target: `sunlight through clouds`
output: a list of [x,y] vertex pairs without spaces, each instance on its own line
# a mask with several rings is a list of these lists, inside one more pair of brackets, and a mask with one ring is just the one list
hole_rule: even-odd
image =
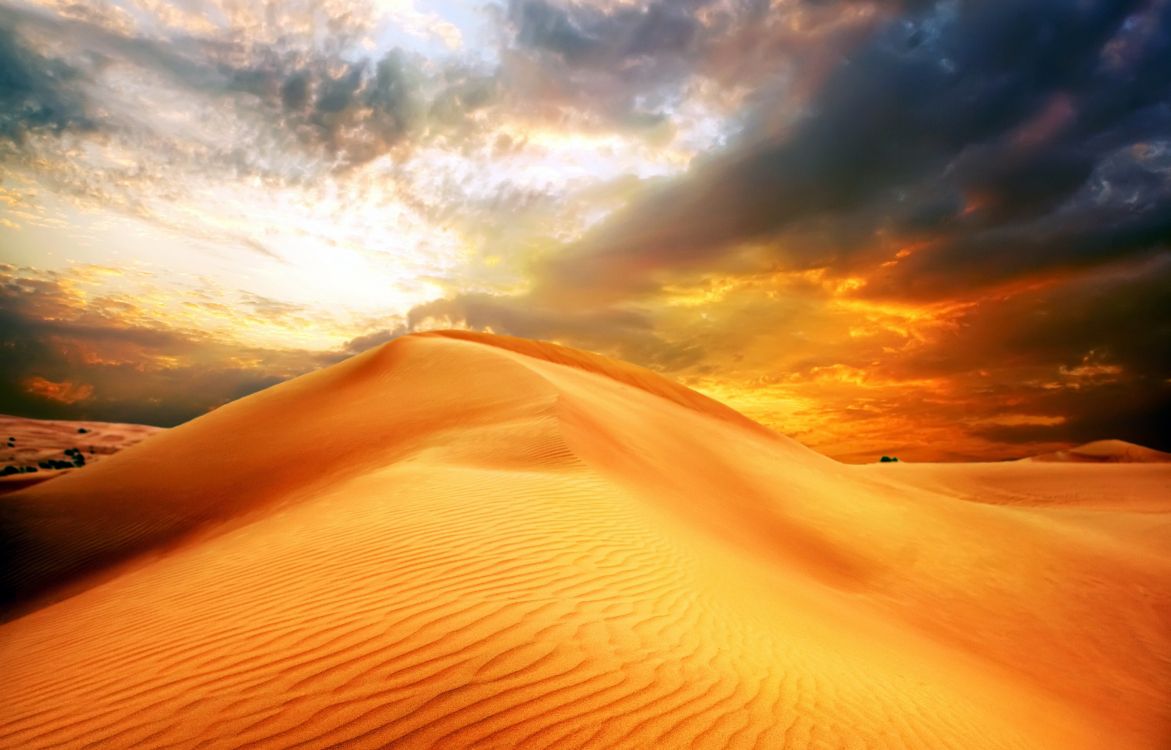
[[[112,368],[128,367],[150,383],[158,409],[139,418],[160,423],[191,417],[229,397],[411,331],[443,325],[555,340],[633,361],[687,382],[832,455],[857,459],[913,432],[904,456],[999,457],[1112,435],[1156,445],[1169,396],[1166,328],[1168,179],[1167,4],[1089,2],[1061,8],[1006,4],[694,0],[295,0],[243,3],[226,0],[0,0],[0,63],[9,78],[0,95],[0,260],[10,287],[3,301],[7,410],[60,414],[68,404],[24,387],[28,377],[95,387],[71,406],[119,412]],[[192,367],[215,383],[215,397],[196,402],[168,390],[165,372]],[[1026,60],[993,55],[1005,38],[1036,51]],[[1043,59],[1082,61],[1051,70]],[[1124,336],[1134,319],[1153,322]]]

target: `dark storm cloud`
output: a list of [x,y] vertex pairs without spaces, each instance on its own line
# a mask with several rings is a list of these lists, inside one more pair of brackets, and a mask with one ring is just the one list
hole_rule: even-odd
[[401,52],[391,51],[380,59],[344,63],[336,58],[281,55],[274,54],[243,69],[222,69],[225,92],[243,92],[256,97],[256,103],[276,127],[295,136],[303,146],[348,165],[363,163],[387,151],[422,128],[426,121],[428,103],[421,89],[423,79],[415,64]]
[[1117,366],[1128,383],[1143,381],[1171,388],[1171,311],[1166,301],[1171,298],[1171,256],[1165,256],[1105,273],[1080,275],[1048,284],[1042,288],[1005,297],[993,293],[955,318],[955,333],[942,338],[936,346],[888,360],[883,369],[890,374],[901,376],[949,377],[976,370],[1001,367],[1041,367],[1055,380],[1060,371],[1075,372],[1086,363]]
[[[651,132],[671,123],[686,86],[699,75],[731,85],[753,85],[792,62],[802,47],[832,51],[838,45],[811,33],[784,32],[785,18],[755,0],[725,6],[712,0],[657,0],[646,5],[603,10],[588,5],[514,0],[496,20],[505,31],[498,66],[470,66],[451,60],[435,63],[395,49],[371,59],[359,51],[359,40],[367,31],[341,8],[322,25],[329,30],[323,40],[288,34],[275,41],[259,41],[249,27],[201,34],[174,29],[153,35],[105,16],[113,10],[88,9],[53,18],[39,11],[0,8],[0,25],[23,30],[40,44],[70,49],[83,75],[94,80],[104,70],[120,68],[159,78],[192,95],[192,103],[231,104],[250,121],[253,143],[225,145],[224,153],[209,155],[212,166],[244,172],[272,170],[271,159],[240,154],[241,145],[252,151],[287,150],[294,143],[334,169],[364,163],[399,146],[434,138],[465,140],[478,131],[473,112],[497,106],[525,119]],[[124,116],[114,123],[126,138],[141,139],[142,119]],[[827,6],[816,15],[827,26],[837,13]]]
[[[1119,439],[1164,451],[1171,449],[1167,425],[1171,423],[1171,389],[1154,387],[1136,389],[1128,384],[1112,384],[1084,393],[1064,393],[1046,398],[1042,395],[1033,402],[1040,406],[1048,405],[1059,413],[1070,414],[1066,422],[1053,425],[1033,425],[977,427],[972,433],[997,442],[1021,445],[1043,442],[1060,442],[1077,445],[1104,439]],[[1020,449],[1009,455],[1023,456]]]
[[0,25],[0,139],[20,144],[30,132],[44,132],[58,134],[67,131],[88,131],[96,128],[96,122],[83,90],[84,77],[82,73],[62,60],[43,55],[25,45],[13,30]]
[[[857,343],[822,351],[822,365],[843,364],[894,382],[936,377],[955,386],[956,399],[939,405],[940,418],[960,425],[974,415],[1025,412],[1055,417],[1050,424],[972,426],[970,434],[1005,442],[1072,441],[1117,437],[1164,448],[1171,444],[1166,418],[1171,376],[1171,267],[1165,262],[1171,221],[1171,3],[1086,1],[910,3],[847,53],[816,87],[800,117],[778,133],[767,126],[786,105],[760,85],[746,131],[723,153],[708,157],[683,176],[657,185],[578,243],[551,254],[539,266],[535,293],[503,303],[534,317],[550,306],[577,316],[635,302],[653,305],[665,281],[713,273],[736,276],[787,268],[825,268],[832,274],[860,276],[870,282],[854,296],[915,303],[977,298],[980,304],[955,318],[953,332],[899,354],[879,354]],[[568,84],[590,85],[588,71],[636,77],[662,81],[677,73],[670,60],[682,49],[694,57],[706,42],[702,28],[664,45],[660,62],[623,57],[634,23],[610,27],[617,14],[544,3],[513,3],[519,38],[554,69],[564,64]],[[983,289],[1013,282],[1042,285],[1039,291],[987,293]],[[919,249],[886,267],[901,236]],[[882,405],[889,412],[915,408],[916,398]],[[630,90],[612,82],[603,90],[617,96]],[[513,333],[505,318],[495,330]]]
[[[1085,210],[1103,212],[1096,238],[1085,240],[1082,255],[1101,261],[1116,238],[1120,253],[1157,250],[1169,191],[1165,170],[1144,180],[1141,167],[1131,170],[1130,186],[1140,209],[1102,200],[1087,185],[1096,176],[1111,190],[1110,163],[1124,150],[1171,133],[1169,28],[1171,12],[1165,3],[992,0],[983,2],[943,2],[893,19],[847,56],[810,101],[807,114],[782,137],[758,139],[749,131],[734,148],[644,198],[549,263],[544,275],[554,286],[633,286],[661,269],[720,268],[739,244],[764,241],[822,219],[847,226],[860,238],[884,227],[928,225],[945,238],[934,254],[943,273],[952,261],[973,264],[990,245],[1020,273],[1066,262],[1061,247]],[[863,248],[828,245],[815,258],[786,242],[773,256],[792,265],[843,264]]]
[[1145,256],[1168,252],[1171,235],[1171,189],[1168,194],[1148,199],[1144,205],[1104,206],[1091,203],[1029,222],[1000,227],[952,239],[933,251],[925,252],[902,262],[887,279],[879,278],[871,294],[891,294],[905,298],[932,297],[957,293],[981,285],[1026,277],[1039,271],[1088,269],[1134,256]]
[[[78,169],[71,184],[42,171],[37,179],[108,209],[142,211],[141,195],[182,189],[177,169],[205,170],[229,181],[256,175],[304,183],[419,143],[465,150],[492,116],[523,128],[668,133],[687,103],[735,134],[677,178],[646,182],[647,192],[573,246],[551,249],[535,266],[534,292],[511,297],[469,293],[421,305],[391,330],[355,338],[339,353],[277,352],[223,344],[181,331],[134,327],[109,299],[82,314],[61,284],[27,282],[0,295],[0,412],[174,424],[224,401],[411,331],[448,323],[568,343],[678,374],[750,373],[798,386],[839,365],[880,382],[857,388],[833,382],[843,424],[872,415],[932,414],[951,428],[1008,443],[1117,437],[1166,448],[1171,342],[1171,74],[1171,4],[1163,0],[957,0],[898,2],[800,2],[657,0],[634,4],[509,0],[497,18],[499,65],[428,61],[398,50],[367,57],[343,14],[322,22],[322,40],[285,36],[252,39],[255,29],[149,32],[103,19],[97,6],[71,19],[0,8],[0,147],[52,148],[29,136],[101,130],[144,156],[121,193],[112,177]],[[193,118],[213,109],[241,128],[206,140],[149,131],[151,118],[118,111],[120,96],[92,104],[130,79]],[[870,325],[885,312],[843,310],[832,282],[849,275],[867,282],[840,297],[917,309],[958,300],[963,309],[936,338]],[[455,185],[426,210],[438,225],[484,216],[513,228],[531,206],[556,199],[542,190],[512,194],[507,186],[479,205]],[[664,281],[686,290],[698,278],[763,279],[793,269],[825,270],[809,287],[735,292],[679,308],[664,296]],[[243,307],[258,317],[292,320],[303,311],[275,300],[245,295]],[[75,385],[73,405],[56,402],[28,386],[31,377]],[[1001,414],[1051,417],[1053,424],[965,424]],[[914,383],[935,378],[953,393],[928,404]],[[209,238],[276,257],[266,245],[223,235]],[[892,262],[903,245],[916,249]]]
[[[3,276],[0,286],[0,412],[39,418],[90,419],[171,426],[189,420],[213,408],[336,360],[339,356],[328,353],[266,350],[223,343],[189,332],[127,323],[135,311],[133,302],[113,300],[91,300],[82,307],[67,285],[54,278],[31,279],[18,277],[11,266],[0,266]],[[62,402],[30,386],[38,380],[66,386],[79,397]],[[251,304],[264,304],[263,298],[256,298]]]
[[400,145],[459,133],[469,127],[469,115],[493,103],[498,87],[492,75],[451,64],[438,71],[424,72],[419,61],[396,49],[378,59],[342,64],[331,58],[276,60],[250,71],[251,90],[283,130],[295,134],[304,145],[337,160],[344,166],[364,163]]
[[1171,436],[1167,427],[1171,420],[1171,389],[1164,387],[1138,391],[1124,385],[1097,393],[1094,398],[1078,402],[1066,429],[1059,439],[1079,444],[1100,439],[1105,435],[1161,450],[1166,452],[1171,451]]
[[511,0],[499,20],[508,40],[498,73],[503,96],[514,103],[524,103],[533,115],[583,126],[598,126],[630,132],[661,132],[677,122],[679,104],[693,97],[696,85],[707,84],[710,92],[758,88],[757,96],[768,98],[777,90],[792,97],[795,79],[813,78],[822,58],[833,57],[864,18],[842,23],[841,6],[799,2],[772,10],[766,0],[742,0],[730,3],[713,0],[651,0],[645,3],[604,6],[548,0]]
[[641,6],[629,6],[610,11],[587,5],[563,6],[544,0],[511,0],[507,16],[515,28],[520,45],[553,53],[571,64],[606,68],[623,67],[626,61],[661,64],[668,58],[681,56],[693,51],[702,28],[694,12],[712,4],[711,0],[660,0]]
[[[908,374],[958,376],[982,370],[1001,370],[998,387],[1037,413],[1066,416],[1065,423],[1043,426],[983,427],[976,433],[1001,441],[1059,440],[1076,443],[1105,438],[1119,438],[1165,450],[1171,448],[1171,308],[1171,255],[1104,275],[1086,276],[1007,300],[990,299],[961,319],[962,340],[945,340],[936,347],[891,363],[890,367]],[[972,382],[972,392],[979,397],[979,386]]]
[[651,0],[639,3],[613,5],[545,0],[509,0],[504,22],[513,34],[514,51],[534,55],[568,86],[587,86],[601,79],[607,86],[629,94],[632,88],[675,82],[698,72],[730,83],[757,84],[755,76],[744,77],[746,71],[776,73],[817,46],[835,48],[822,34],[827,27],[842,23],[843,16],[856,7],[876,7],[888,14],[927,4],[922,2],[848,0],[837,2],[807,0],[770,8],[770,0]]

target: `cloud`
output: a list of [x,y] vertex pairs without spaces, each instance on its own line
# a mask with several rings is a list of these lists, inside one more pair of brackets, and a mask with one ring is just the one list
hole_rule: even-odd
[[79,384],[67,381],[61,382],[54,382],[38,376],[30,376],[24,380],[23,384],[27,394],[68,405],[87,400],[93,396],[94,390],[90,384]]
[[[182,328],[170,327],[150,316],[131,299],[92,297],[78,283],[79,276],[37,275],[0,265],[0,412],[45,418],[72,418],[140,422],[171,427],[227,402],[339,359],[334,353],[251,347]],[[272,302],[258,297],[251,302],[273,314]]]
[[0,138],[18,146],[23,145],[29,133],[58,134],[69,131],[82,132],[97,129],[97,119],[84,92],[84,74],[61,59],[43,55],[27,46],[13,30],[0,25]]
[[555,340],[644,364],[694,385],[836,456],[1000,458],[1097,437],[1121,437],[1166,448],[1171,213],[1171,4],[1160,0],[916,0],[912,2],[796,0],[511,0],[452,13],[458,29],[408,2],[375,7],[341,0],[211,6],[145,1],[0,9],[0,166],[16,177],[0,191],[0,228],[23,242],[21,263],[41,249],[25,229],[68,215],[50,201],[61,196],[98,230],[113,211],[165,229],[148,236],[106,227],[108,246],[59,244],[86,257],[174,239],[158,258],[175,276],[143,294],[79,281],[73,273],[6,270],[0,281],[0,410],[172,424],[242,394],[414,330],[450,325]]
[[539,106],[567,114],[575,110],[581,120],[593,115],[612,123],[635,128],[653,126],[664,118],[663,108],[670,102],[670,91],[694,72],[687,60],[699,57],[701,26],[694,11],[712,3],[704,1],[665,2],[657,0],[643,6],[597,7],[587,4],[558,5],[547,0],[510,0],[503,24],[514,41],[502,65],[502,75],[516,91],[542,95],[529,97]]
[[[1038,443],[1073,445],[1104,439],[1116,438],[1165,450],[1168,445],[1166,425],[1171,417],[1171,389],[1154,387],[1136,388],[1121,384],[1100,388],[1072,399],[1051,398],[1048,403],[1043,399],[1037,399],[1039,403],[1055,410],[1069,409],[1072,405],[1071,417],[1059,424],[976,426],[973,433],[988,440],[1018,446],[1028,446]],[[1035,448],[1018,448],[1005,451],[1007,455],[1036,454]]]
[[415,309],[397,334],[439,323],[560,341],[644,364],[698,388],[819,449],[848,460],[867,460],[890,451],[915,460],[962,460],[1011,458],[1109,436],[1163,448],[1171,447],[1166,418],[1171,398],[1171,314],[1164,303],[1171,291],[1171,256],[1057,276],[1015,288],[971,289],[963,296],[934,302],[873,300],[859,294],[859,288],[822,269],[749,275],[729,274],[644,294],[637,302],[575,303],[549,307],[547,299],[532,296],[451,298]]
[[[1093,169],[1085,169],[1076,194],[1054,211],[1019,215],[1014,221],[975,227],[941,240],[928,251],[911,256],[874,280],[873,293],[921,297],[954,293],[959,289],[990,285],[1053,272],[1100,267],[1127,260],[1154,256],[1171,250],[1171,184],[1160,165],[1140,163],[1134,156],[1147,145],[1135,144],[1103,158]],[[1028,199],[1017,190],[1004,197],[1021,212],[1028,211]],[[1062,179],[1051,170],[1037,172],[1053,179],[1052,188]]]
[[537,305],[527,298],[479,294],[466,294],[436,301],[413,308],[408,314],[405,330],[414,331],[433,328],[464,327],[475,330],[505,333],[526,338],[560,341],[627,360],[662,369],[675,369],[695,361],[700,354],[695,348],[672,343],[657,334],[648,313],[635,309],[571,310]]
[[695,11],[714,4],[708,0],[657,1],[642,5],[624,5],[611,9],[584,4],[567,6],[553,4],[547,0],[510,0],[507,17],[514,27],[519,45],[551,53],[573,65],[612,69],[615,62],[621,64],[628,60],[660,65],[669,58],[679,58],[695,51],[702,27]]
[[[485,104],[492,95],[492,76],[448,61],[433,64],[415,53],[393,48],[372,57],[362,46],[375,21],[343,5],[304,10],[311,19],[317,15],[329,32],[323,44],[314,23],[303,28],[290,20],[284,33],[275,33],[268,19],[240,14],[228,28],[198,22],[199,16],[176,16],[175,24],[150,31],[126,22],[114,7],[54,16],[35,10],[0,9],[0,58],[4,63],[4,79],[0,81],[1,135],[12,139],[32,129],[55,133],[99,129],[130,141],[163,140],[166,156],[178,157],[184,146],[169,123],[159,123],[151,110],[138,108],[143,90],[165,88],[174,105],[193,111],[212,104],[251,143],[203,141],[202,146],[216,148],[211,161],[221,167],[245,166],[295,180],[297,172],[281,169],[281,150],[295,143],[304,149],[306,160],[319,160],[325,169],[347,169],[383,155],[410,140],[463,125],[466,114]],[[42,54],[38,48],[68,49],[72,63]],[[94,98],[102,100],[100,123],[86,104]],[[144,9],[142,21],[162,8]],[[182,99],[172,97],[176,90],[186,93]],[[183,166],[198,169],[198,161]]]
[[1072,371],[1087,364],[1085,357],[1093,351],[1096,363],[1119,365],[1129,378],[1161,382],[1171,370],[1171,312],[1164,303],[1171,291],[1171,255],[1149,261],[1066,278],[1057,278],[1038,288],[1025,289],[1013,294],[995,293],[981,299],[979,304],[962,312],[956,324],[962,338],[930,358],[907,357],[898,364],[909,371],[946,374],[990,367],[1002,362],[1021,363],[1026,362],[1050,364],[1056,377],[1058,368]]
[[507,99],[526,102],[531,115],[580,127],[613,129],[650,135],[695,127],[691,111],[698,105],[709,114],[737,121],[745,119],[739,111],[749,97],[782,97],[794,108],[828,63],[871,23],[882,3],[767,2],[760,0],[653,0],[643,3],[609,2],[557,2],[553,0],[510,0],[498,19],[505,42],[498,76]]
[[[1171,169],[1169,82],[1161,73],[1171,64],[1171,9],[1166,3],[920,2],[891,9],[817,82],[798,116],[775,117],[792,103],[758,95],[739,139],[676,178],[645,184],[643,193],[577,242],[543,254],[529,292],[492,303],[516,312],[491,322],[503,332],[530,331],[552,308],[561,317],[603,320],[605,312],[637,308],[661,342],[696,335],[702,362],[669,369],[752,404],[760,400],[728,384],[735,379],[783,384],[782,400],[818,393],[821,434],[837,416],[852,425],[869,418],[877,434],[891,434],[891,414],[915,411],[921,428],[934,420],[958,447],[950,456],[1006,455],[1019,440],[1074,441],[1110,435],[1167,447],[1170,437],[1160,425],[1168,399],[1168,314]],[[592,65],[615,76],[641,12],[514,2],[511,17],[521,43],[585,82]],[[673,289],[716,281],[734,290],[678,312]],[[987,410],[1037,410],[1044,423],[965,424],[967,415]],[[680,48],[694,55],[706,30],[665,38],[660,71]],[[801,289],[779,278],[818,272],[826,289]],[[936,407],[909,395],[925,387],[936,390]],[[464,305],[461,297],[432,307]]]
[[[1168,131],[1167,80],[1156,73],[1171,63],[1166,4],[1150,6],[1152,32],[1133,46],[1125,63],[1106,64],[1107,52],[1132,33],[1145,3],[1036,1],[1023,5],[1016,2],[938,3],[885,22],[831,72],[794,125],[777,138],[747,130],[729,151],[654,189],[576,245],[550,259],[542,280],[559,289],[590,285],[641,290],[661,271],[725,268],[747,243],[765,244],[758,263],[847,267],[870,249],[874,233],[929,228],[941,238],[930,254],[943,271],[995,245],[1004,260],[1037,271],[1079,254],[1061,252],[1067,229],[1080,232],[1079,212],[1088,206],[1098,211],[1096,236],[1086,240],[1083,255],[1108,254],[1107,246],[1150,250],[1164,228],[1160,217],[1169,192],[1165,178],[1140,181],[1142,168],[1130,168],[1128,185],[1146,209],[1143,216],[1121,216],[1119,202],[1096,204],[1091,177],[1114,188],[1125,149],[1162,148],[1146,141]],[[816,232],[825,222],[845,226],[834,231],[859,243],[786,243],[786,233]],[[926,252],[914,262],[933,263]],[[1042,247],[1021,247],[1024,238]]]

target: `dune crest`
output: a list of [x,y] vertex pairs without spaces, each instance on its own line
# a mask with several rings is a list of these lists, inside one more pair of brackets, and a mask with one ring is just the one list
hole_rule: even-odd
[[949,474],[946,484],[910,472],[837,464],[651,372],[553,345],[477,334],[414,335],[238,401],[65,477],[0,498],[0,530],[9,542],[0,577],[10,620],[0,625],[5,691],[0,707],[0,747],[383,747],[1040,748],[1162,748],[1171,736],[1171,633],[1171,526],[1161,511],[1088,510],[1059,501],[1069,487],[1052,486],[1053,502],[1012,507],[968,500],[985,486]]
[[421,336],[436,336],[476,342],[525,355],[543,361],[564,365],[605,376],[615,381],[641,389],[685,407],[769,436],[775,435],[772,431],[723,404],[641,367],[550,342],[462,330],[443,330],[417,334]]

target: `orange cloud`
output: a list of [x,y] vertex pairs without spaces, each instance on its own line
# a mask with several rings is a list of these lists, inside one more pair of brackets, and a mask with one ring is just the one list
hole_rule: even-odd
[[65,404],[73,404],[90,399],[95,391],[91,385],[82,383],[74,383],[69,381],[55,382],[39,376],[31,376],[24,381],[25,390],[30,394]]

